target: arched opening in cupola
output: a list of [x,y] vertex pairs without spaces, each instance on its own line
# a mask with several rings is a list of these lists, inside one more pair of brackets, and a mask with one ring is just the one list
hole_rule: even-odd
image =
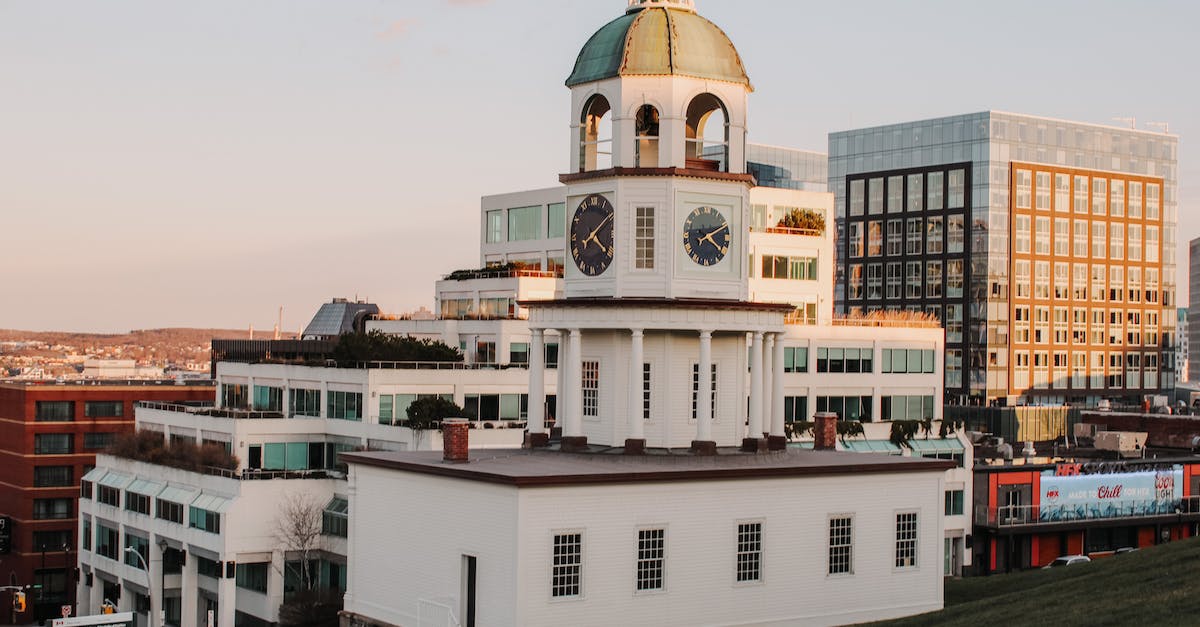
[[635,117],[635,167],[646,167],[650,168],[659,166],[659,134],[660,130],[659,111],[652,105],[644,104],[638,110]]
[[705,93],[695,97],[688,106],[686,116],[686,144],[685,148],[686,164],[689,169],[698,169],[727,172],[729,164],[729,123],[727,110],[723,102],[713,94]]
[[612,168],[612,111],[608,100],[600,94],[595,94],[588,99],[584,105],[580,119],[579,162],[580,171],[590,171]]

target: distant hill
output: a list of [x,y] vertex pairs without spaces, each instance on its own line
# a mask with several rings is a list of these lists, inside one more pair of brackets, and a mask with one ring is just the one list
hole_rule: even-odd
[[871,624],[892,627],[927,626],[981,627],[988,625],[1055,626],[1200,625],[1200,598],[1196,583],[1200,578],[1200,538],[1191,538],[1077,565],[1009,574],[949,580],[946,584],[946,610],[910,618]]
[[[128,344],[133,345],[147,345],[159,343],[186,344],[203,343],[207,344],[212,338],[231,339],[249,339],[249,329],[232,330],[226,329],[164,328],[162,329],[142,329],[116,334],[106,334],[63,331],[31,331],[0,329],[0,341],[37,341],[55,344],[78,345],[92,343],[100,343],[110,345]],[[256,330],[254,336],[259,339],[267,339],[272,334],[272,330]],[[281,337],[291,338],[296,335],[292,333],[281,333]]]

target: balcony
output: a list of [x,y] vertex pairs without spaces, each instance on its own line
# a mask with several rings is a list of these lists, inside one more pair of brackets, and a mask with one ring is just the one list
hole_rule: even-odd
[[1106,521],[1125,521],[1143,523],[1155,521],[1165,522],[1200,521],[1200,496],[1190,496],[1177,500],[1161,501],[1143,500],[1115,501],[1096,506],[1077,506],[1071,507],[1059,505],[1042,506],[1038,505],[974,508],[974,525],[997,530],[1015,530],[1028,531]]
[[822,237],[824,234],[824,229],[804,228],[794,228],[779,226],[773,227],[754,227],[749,230],[754,233],[762,233],[812,237]]
[[864,315],[854,315],[833,319],[833,326],[854,327],[902,328],[941,328],[941,323],[937,318],[922,312],[896,311],[877,311]]

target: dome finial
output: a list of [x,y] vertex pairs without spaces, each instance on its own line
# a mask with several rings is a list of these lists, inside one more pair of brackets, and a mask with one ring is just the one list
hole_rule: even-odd
[[654,8],[658,7],[680,9],[695,12],[695,4],[694,0],[628,0],[627,13],[631,13],[637,11],[647,8]]

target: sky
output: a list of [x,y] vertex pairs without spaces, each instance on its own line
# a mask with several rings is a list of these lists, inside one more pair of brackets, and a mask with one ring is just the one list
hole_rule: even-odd
[[[282,307],[283,330],[299,330],[330,297],[367,298],[391,313],[433,306],[434,280],[455,269],[479,266],[479,202],[482,195],[553,186],[568,163],[569,93],[563,84],[583,43],[597,28],[623,13],[626,0],[208,0],[201,2],[150,0],[0,0],[0,328],[110,332],[159,327],[272,328]],[[1200,191],[1200,162],[1189,138],[1200,135],[1200,85],[1194,65],[1200,57],[1200,3],[1188,1],[894,1],[697,0],[697,9],[731,36],[752,79],[749,141],[825,152],[830,131],[993,109],[1104,124],[1166,122],[1180,140],[1179,300],[1187,304],[1187,241],[1200,235],[1200,216],[1191,210]]]

